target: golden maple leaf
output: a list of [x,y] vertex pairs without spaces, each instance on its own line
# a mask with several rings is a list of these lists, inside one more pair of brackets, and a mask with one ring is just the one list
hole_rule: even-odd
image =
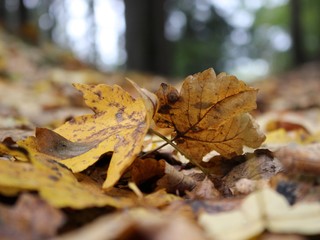
[[[53,206],[60,208],[70,207],[76,209],[81,209],[95,206],[99,207],[106,206],[111,206],[119,208],[131,206],[133,205],[133,201],[124,197],[114,197],[106,195],[101,192],[88,189],[84,186],[84,181],[79,182],[73,173],[68,169],[54,160],[49,156],[43,153],[35,151],[25,152],[27,151],[21,152],[17,155],[17,150],[13,150],[12,152],[7,152],[8,155],[19,156],[25,155],[24,158],[29,158],[30,162],[0,160],[0,193],[7,196],[14,196],[23,191],[38,191],[39,195]],[[23,147],[33,150],[37,147],[32,145],[37,143],[28,140]],[[0,147],[4,146],[1,142]]]
[[[77,117],[67,122],[53,131],[46,129],[37,129],[36,138],[31,137],[26,140],[27,145],[31,146],[35,145],[36,149],[27,148],[31,151],[38,151],[46,154],[68,167],[74,172],[79,172],[87,168],[96,162],[105,152],[113,152],[107,174],[107,178],[103,185],[104,190],[112,187],[120,178],[123,173],[132,163],[141,150],[144,138],[149,128],[152,117],[156,107],[156,103],[152,102],[157,99],[145,90],[137,89],[142,97],[135,99],[120,87],[116,85],[111,86],[103,84],[96,85],[74,84],[77,89],[83,93],[86,104],[95,112],[91,114]],[[22,141],[22,146],[26,145]]]
[[154,118],[156,124],[160,127],[166,127],[173,128],[175,131],[173,140],[182,151],[197,162],[201,162],[205,155],[214,150],[223,156],[229,158],[242,153],[243,145],[255,148],[260,146],[265,138],[264,134],[260,132],[257,125],[252,118],[247,112],[256,108],[256,101],[257,89],[248,86],[243,82],[232,76],[222,73],[217,76],[212,68],[188,77],[184,81],[180,93],[173,87],[164,83],[156,93],[159,100],[159,109]]

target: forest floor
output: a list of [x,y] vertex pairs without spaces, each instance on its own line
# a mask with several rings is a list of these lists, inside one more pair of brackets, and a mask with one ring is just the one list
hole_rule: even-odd
[[[0,31],[0,239],[78,239],[153,239],[264,239],[319,239],[320,232],[320,63],[314,62],[280,75],[256,82],[249,85],[259,89],[256,100],[257,108],[250,112],[266,137],[264,142],[254,149],[244,147],[243,155],[221,150],[223,156],[212,155],[209,162],[189,161],[179,151],[188,140],[184,135],[171,143],[176,149],[169,144],[155,151],[150,151],[165,143],[163,136],[169,139],[172,130],[162,129],[146,120],[153,110],[152,106],[144,112],[136,100],[130,100],[129,93],[139,99],[139,92],[125,78],[130,79],[150,92],[156,92],[160,86],[165,93],[167,86],[160,83],[170,81],[161,77],[131,72],[102,73],[85,65],[68,53],[48,45],[40,49],[27,45]],[[160,107],[165,119],[166,110],[175,118],[172,123],[157,121],[164,124],[171,124],[176,132],[180,123],[179,113],[170,112],[180,101],[173,89],[165,97],[166,104]],[[108,96],[100,96],[101,92],[111,94],[116,91],[112,84],[120,85],[124,90],[117,90],[116,102],[128,108],[116,108],[115,120],[108,117],[105,102]],[[114,139],[103,125],[115,129],[128,111],[136,117],[127,122],[128,126],[136,121],[141,122],[128,133],[129,127],[122,126]],[[122,154],[124,165],[112,170],[112,151],[115,156],[120,150],[118,139],[126,143],[127,154]],[[104,145],[96,161],[89,160],[91,155],[84,155],[99,145]],[[99,130],[93,130],[91,123],[101,116],[103,122]],[[186,147],[185,151],[193,156],[203,150],[195,144],[195,150]],[[85,144],[72,140],[78,130],[80,138],[89,139]],[[76,83],[76,88],[84,93],[85,102],[94,110],[95,116],[84,102],[82,95],[72,86]],[[110,135],[107,141],[95,137],[101,133]],[[171,82],[178,89],[184,84],[183,80]],[[102,83],[110,87],[89,88],[87,84],[97,86]],[[114,183],[104,181],[114,173]],[[140,148],[129,160],[126,155]],[[97,95],[103,102],[95,105],[95,99]],[[155,131],[160,132],[155,136],[151,134]],[[219,119],[229,118],[218,115]],[[246,91],[256,91],[248,87]],[[148,127],[153,128],[152,132],[148,131]],[[70,161],[70,166],[63,161]],[[156,96],[161,100],[161,94]],[[229,128],[234,128],[235,122]]]

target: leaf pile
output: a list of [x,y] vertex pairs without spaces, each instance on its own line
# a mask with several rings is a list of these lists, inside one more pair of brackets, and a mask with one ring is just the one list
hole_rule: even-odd
[[[276,236],[289,233],[295,236],[320,234],[319,228],[320,190],[316,177],[320,173],[319,148],[319,133],[300,123],[292,123],[292,118],[280,119],[277,115],[269,118],[262,131],[249,113],[256,108],[257,89],[249,86],[235,77],[222,73],[216,75],[212,68],[187,77],[180,90],[164,82],[154,94],[131,81],[133,96],[118,85],[96,84],[72,84],[82,94],[85,104],[94,112],[70,118],[64,123],[53,129],[42,127],[35,128],[35,136],[29,136],[31,132],[20,129],[1,131],[0,148],[0,234],[7,239],[18,239],[22,235],[27,239],[55,238],[60,239],[178,239],[250,239],[269,234]],[[248,148],[257,148],[262,145],[263,149],[246,152]],[[41,219],[53,219],[51,224]],[[296,176],[295,172],[302,176],[303,180]]]
[[[157,109],[157,103],[156,96],[134,85],[137,89],[141,96],[135,99],[118,86],[74,84],[76,88],[83,93],[86,104],[95,112],[91,115],[86,115],[74,118],[53,131],[37,128],[36,137],[31,137],[19,144],[33,152],[40,152],[63,164],[75,172],[80,172],[97,162],[104,153],[113,152],[108,169],[107,177],[102,187],[106,189],[113,187],[141,151],[144,139],[151,123],[151,119]],[[233,76],[222,74],[216,76],[212,68],[185,79],[180,96],[172,86],[162,84],[156,94],[160,100],[159,109],[154,118],[156,124],[162,127],[172,127],[175,131],[174,141],[177,143],[177,147],[192,161],[200,162],[205,155],[213,150],[218,151],[222,156],[230,158],[241,154],[243,146],[256,147],[260,146],[264,139],[264,135],[259,130],[253,119],[247,112],[255,108],[256,89],[250,88]]]

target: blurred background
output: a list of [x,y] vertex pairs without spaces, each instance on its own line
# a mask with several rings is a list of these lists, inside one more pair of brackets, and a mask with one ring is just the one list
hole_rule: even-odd
[[8,32],[18,36],[33,45],[42,46],[51,42],[62,48],[70,50],[82,61],[104,71],[123,71],[132,70],[172,77],[183,77],[203,70],[211,66],[218,72],[225,71],[247,81],[265,77],[270,74],[280,73],[309,61],[319,60],[320,56],[320,0],[314,0],[160,0],[154,1],[144,0],[0,0],[0,24]]

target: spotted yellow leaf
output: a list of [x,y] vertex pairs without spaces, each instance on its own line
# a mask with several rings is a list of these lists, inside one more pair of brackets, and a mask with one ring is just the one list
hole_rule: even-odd
[[[132,200],[124,197],[115,197],[109,196],[98,191],[94,191],[85,187],[81,181],[80,183],[71,171],[61,164],[50,158],[51,157],[41,152],[33,151],[29,153],[25,152],[24,157],[29,158],[29,162],[25,162],[5,160],[0,160],[0,193],[7,196],[14,196],[22,191],[37,191],[41,197],[53,206],[60,208],[69,207],[76,209],[81,209],[91,207],[95,207],[110,206],[118,208],[122,208],[130,206],[134,204]],[[34,142],[28,141],[23,143],[26,148],[35,149]],[[11,153],[15,155],[15,150]],[[12,155],[9,151],[8,155]]]
[[87,168],[96,162],[105,152],[113,152],[110,164],[107,173],[107,178],[103,185],[104,190],[114,186],[124,172],[132,163],[141,150],[144,138],[150,125],[152,115],[150,106],[146,107],[148,99],[145,96],[135,99],[128,93],[120,87],[116,85],[111,86],[103,84],[96,85],[74,84],[75,88],[82,92],[85,102],[95,113],[74,118],[64,124],[53,131],[45,129],[37,129],[36,138],[30,137],[27,141],[34,142],[37,147],[34,150],[44,153],[52,157],[69,168],[74,172],[79,172]]

